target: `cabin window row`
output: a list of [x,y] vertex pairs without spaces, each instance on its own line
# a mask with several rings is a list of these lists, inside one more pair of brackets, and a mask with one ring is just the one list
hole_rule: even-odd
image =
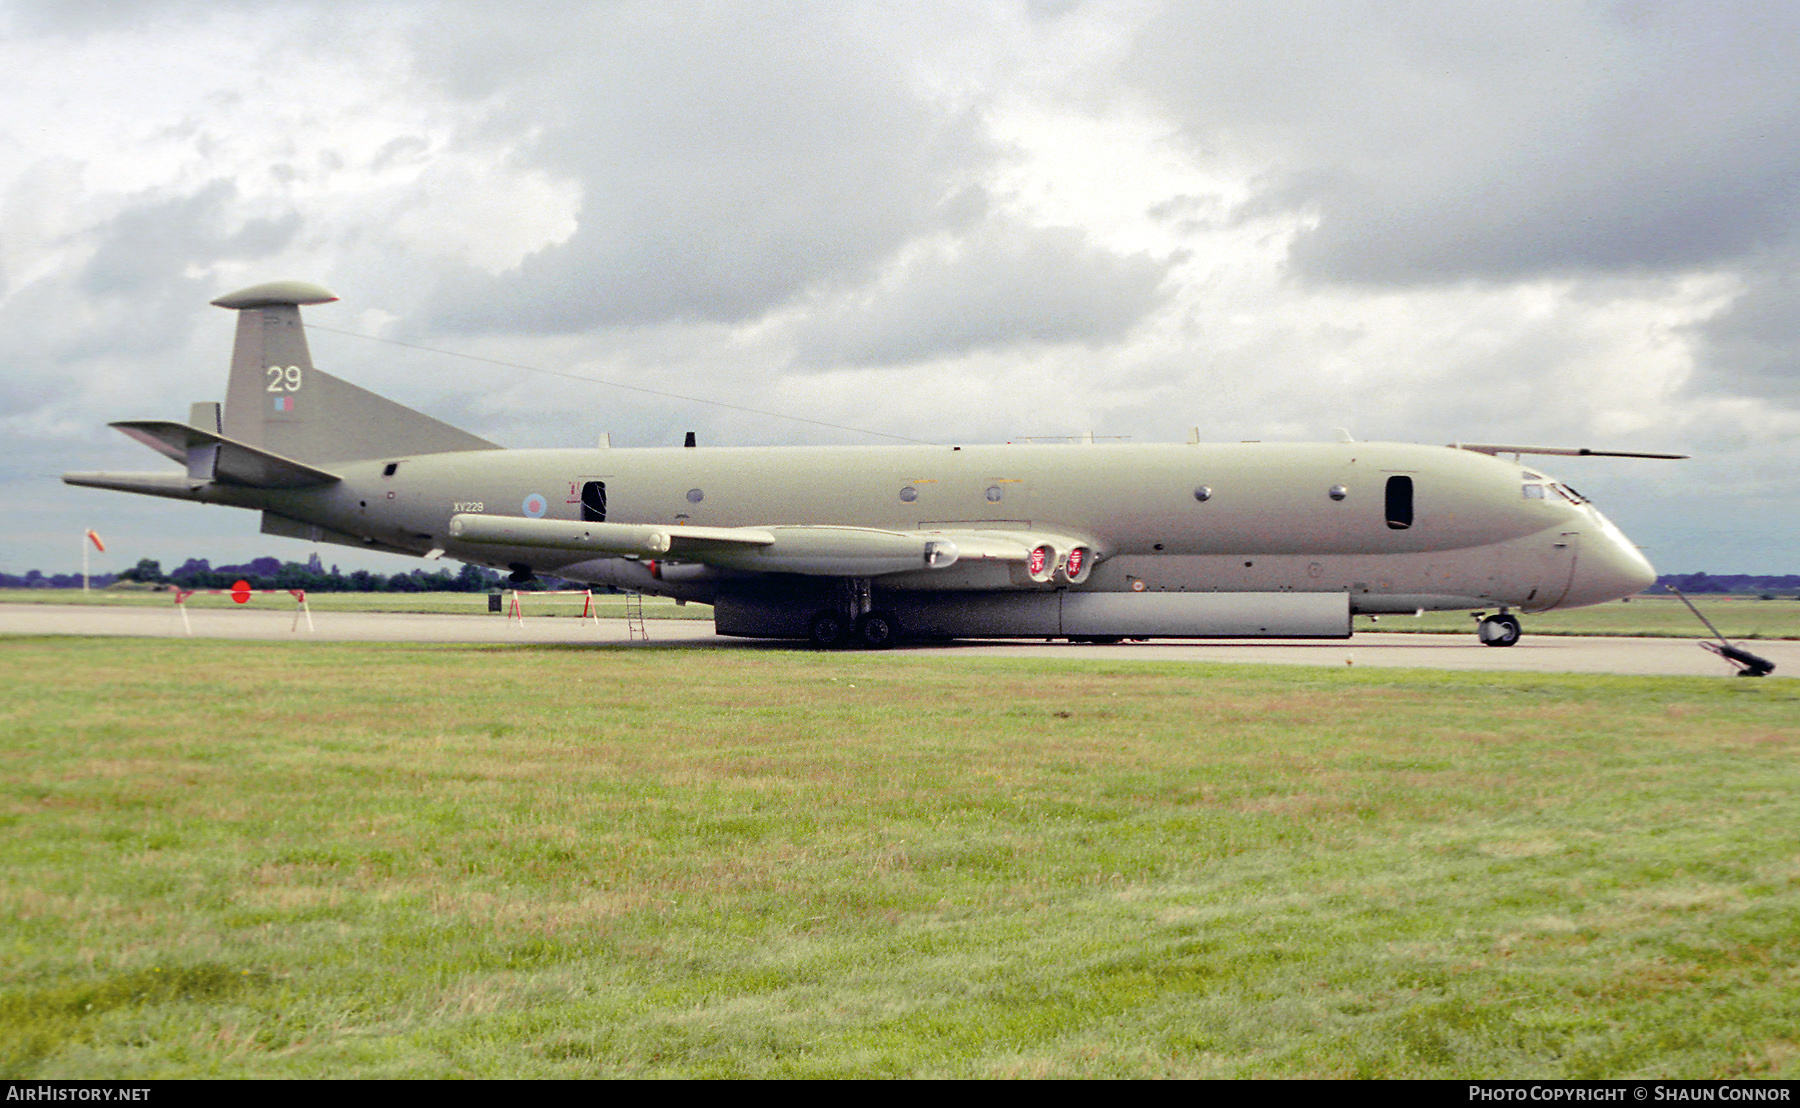
[[[1395,475],[1387,479],[1384,490],[1385,519],[1388,527],[1396,530],[1409,529],[1413,524],[1415,515],[1414,502],[1414,481],[1409,475]],[[1346,485],[1338,484],[1327,488],[1326,496],[1334,502],[1342,502],[1349,498],[1350,490]],[[1212,498],[1213,490],[1210,486],[1202,485],[1195,488],[1193,495],[1196,501],[1205,502]]]
[[[1414,491],[1412,478],[1404,475],[1388,477],[1385,488],[1385,513],[1387,525],[1394,530],[1411,528],[1414,518]],[[601,522],[606,521],[607,499],[605,482],[591,481],[582,484],[580,500],[582,521]],[[912,504],[919,497],[916,486],[909,485],[899,489],[899,500]],[[1349,489],[1343,485],[1333,485],[1326,493],[1334,502],[1348,499]],[[1192,493],[1197,502],[1206,502],[1213,497],[1213,488],[1200,484]],[[1003,487],[997,485],[986,488],[985,497],[990,502],[1000,502],[1004,497]],[[704,500],[703,490],[694,487],[686,493],[687,502],[698,504]],[[1543,485],[1526,484],[1524,496],[1543,497]],[[1554,485],[1558,492],[1575,500],[1578,495]]]
[[[918,500],[919,492],[916,486],[910,485],[901,488],[898,494],[899,500],[905,503],[913,503]],[[1004,499],[1005,491],[1002,486],[994,485],[985,489],[984,495],[987,502],[998,503]]]

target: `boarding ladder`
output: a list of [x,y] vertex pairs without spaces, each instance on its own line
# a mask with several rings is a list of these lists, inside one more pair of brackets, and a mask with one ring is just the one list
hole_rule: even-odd
[[647,642],[649,638],[643,612],[643,598],[641,592],[631,591],[625,594],[625,607],[628,631],[628,641],[642,639]]

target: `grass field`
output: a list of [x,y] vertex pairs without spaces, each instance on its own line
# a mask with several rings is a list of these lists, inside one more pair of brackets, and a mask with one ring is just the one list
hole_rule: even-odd
[[1776,682],[1016,661],[870,654],[2,638],[0,821],[0,1074],[17,1077],[274,1076],[1800,1076],[1800,685]]

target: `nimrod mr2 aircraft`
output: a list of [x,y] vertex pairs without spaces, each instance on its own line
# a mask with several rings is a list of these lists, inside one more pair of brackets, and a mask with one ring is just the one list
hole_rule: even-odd
[[507,568],[519,583],[538,573],[713,605],[720,634],[882,647],[904,638],[1348,638],[1353,615],[1465,609],[1480,615],[1479,641],[1508,647],[1520,638],[1519,612],[1584,606],[1635,594],[1656,579],[1650,563],[1590,502],[1559,481],[1500,454],[1604,455],[1619,452],[1465,444],[1447,447],[1373,442],[507,450],[314,368],[298,309],[337,299],[318,285],[275,281],[213,300],[239,317],[225,403],[194,404],[187,423],[138,419],[111,424],[185,467],[180,472],[64,474],[66,483],[260,510],[265,534]]

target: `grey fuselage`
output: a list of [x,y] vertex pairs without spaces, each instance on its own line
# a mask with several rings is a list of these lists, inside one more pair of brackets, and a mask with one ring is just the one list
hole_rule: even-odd
[[1654,581],[1654,570],[1618,530],[1573,490],[1498,453],[1592,453],[1555,448],[1441,447],[1394,443],[960,446],[508,450],[317,369],[307,346],[299,308],[335,301],[331,291],[303,282],[277,280],[213,300],[238,318],[225,403],[195,403],[187,420],[121,420],[117,428],[184,467],[185,473],[66,473],[66,483],[262,510],[266,534],[504,567],[520,582],[533,573],[711,603],[719,632],[835,643],[846,625],[871,647],[911,636],[1347,637],[1352,614],[1464,608],[1538,611],[1630,596]]
[[[816,524],[910,531],[1047,531],[1089,539],[1100,554],[1090,577],[1071,591],[1348,592],[1353,611],[1371,613],[1506,606],[1532,611],[1591,604],[1633,594],[1654,581],[1654,571],[1631,543],[1592,506],[1536,471],[1494,457],[1451,448],[1397,443],[1246,444],[521,450],[469,451],[339,464],[340,483],[298,490],[201,489],[194,498],[264,508],[283,518],[398,551],[441,551],[454,558],[708,602],[727,573],[671,572],[677,567],[563,551],[461,544],[447,534],[449,519],[463,512],[579,520],[583,485],[603,482],[608,522],[725,527]],[[882,577],[877,584],[888,590],[988,590],[1020,587],[1001,565],[972,563]],[[1394,475],[1412,478],[1413,519],[1405,529],[1388,525],[1383,490]]]

